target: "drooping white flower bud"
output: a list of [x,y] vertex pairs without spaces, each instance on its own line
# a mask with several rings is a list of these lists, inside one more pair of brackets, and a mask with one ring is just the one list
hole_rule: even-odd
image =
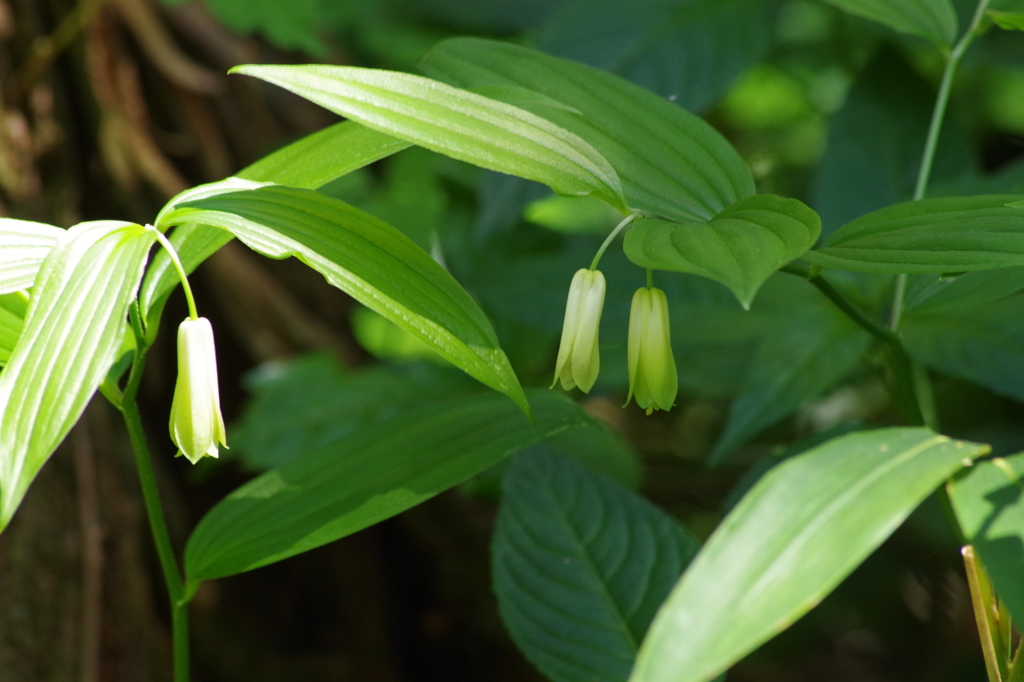
[[648,414],[657,409],[669,410],[673,405],[678,391],[678,377],[670,341],[669,317],[667,299],[661,289],[644,287],[637,290],[632,300],[629,325],[628,350],[629,393],[626,405],[632,397]]
[[585,393],[589,392],[596,380],[600,368],[598,334],[606,287],[605,279],[602,273],[596,270],[581,269],[575,273],[570,287],[563,326],[562,336],[556,363],[554,384],[560,381],[563,389],[570,390],[577,386]]
[[226,433],[220,406],[216,359],[212,327],[206,318],[183,320],[178,331],[178,375],[170,415],[170,436],[179,449],[179,453],[195,464],[204,456],[219,457],[218,445],[226,446]]

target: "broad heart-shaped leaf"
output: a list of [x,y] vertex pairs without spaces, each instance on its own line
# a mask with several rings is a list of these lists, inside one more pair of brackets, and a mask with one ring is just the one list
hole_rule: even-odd
[[678,223],[651,219],[638,219],[626,234],[624,248],[627,258],[642,267],[691,273],[710,278],[727,286],[745,308],[749,306],[759,288],[770,275],[789,262],[805,253],[817,240],[821,225],[816,213],[798,200],[786,199],[773,195],[756,195],[733,204],[719,213],[708,224],[693,222]]
[[890,535],[930,492],[969,460],[988,451],[988,446],[955,441],[922,428],[892,428],[848,434],[785,461],[764,475],[717,528],[684,575],[656,617],[640,651],[631,682],[707,682],[811,609]]
[[957,35],[957,18],[955,9],[950,0],[824,0],[848,12],[883,24],[897,31],[921,37],[941,45],[951,46]]
[[1009,608],[1015,622],[1024,621],[1024,585],[1020,578],[1024,570],[1024,452],[1007,457],[980,462],[952,481],[949,487],[951,501],[961,528],[968,542],[973,545],[992,581],[996,592]]
[[692,111],[702,111],[714,103],[744,69],[758,62],[773,43],[775,16],[778,3],[773,0],[630,0],[583,0],[564,4],[540,29],[537,47],[553,55],[578,60],[620,75]]
[[640,644],[653,616],[700,545],[680,524],[657,507],[605,477],[567,458],[540,452],[515,455],[502,481],[503,492],[492,543],[493,583],[503,621],[521,651],[553,682],[626,682]]
[[279,259],[294,256],[324,275],[329,282],[427,343],[433,350],[486,385],[507,395],[525,410],[529,409],[517,378],[508,361],[487,318],[465,290],[438,264],[397,229],[340,201],[312,191],[278,186],[265,186],[233,179],[227,182],[204,186],[180,195],[174,205],[158,217],[158,229],[177,223],[196,223],[224,228],[260,254]]
[[871,336],[851,321],[822,296],[776,313],[772,332],[761,341],[747,364],[748,369],[741,384],[738,396],[731,406],[724,430],[709,458],[710,465],[720,463],[739,446],[752,437],[795,411],[805,403],[819,396],[853,372],[870,346]]
[[537,419],[534,427],[512,403],[492,393],[445,401],[370,427],[326,447],[308,452],[291,463],[269,471],[233,492],[205,515],[189,539],[185,555],[186,575],[193,588],[199,581],[243,572],[293,556],[350,534],[388,518],[474,476],[519,449],[571,429],[600,428],[580,407],[557,393],[533,389],[529,396]]
[[430,75],[461,87],[497,86],[527,88],[581,112],[577,114],[552,107],[528,107],[531,111],[580,136],[600,152],[616,170],[630,207],[675,220],[708,220],[728,206],[755,193],[750,169],[727,141],[706,122],[649,91],[612,74],[509,43],[471,38],[459,38],[444,41],[425,55],[421,65]]
[[365,126],[475,165],[547,184],[558,193],[569,195],[591,194],[606,201],[625,214],[628,210],[619,179],[607,160],[589,144],[574,134],[528,111],[423,77],[382,70],[314,65],[302,66],[247,66],[234,67],[233,72],[250,75],[280,86]]
[[989,195],[983,196],[927,199],[895,205],[870,213],[847,224],[830,236],[820,248],[802,255],[807,262],[825,267],[865,272],[894,273],[946,273],[993,269],[1024,265],[1024,210],[1006,205],[1022,199],[1019,195]]
[[69,431],[108,372],[120,346],[129,303],[134,299],[155,233],[140,226],[118,221],[98,221],[79,224],[62,234],[44,262],[35,283],[22,334],[0,376],[0,531],[7,525],[36,474]]
[[24,319],[27,311],[28,297],[22,292],[14,292],[6,294],[0,294],[0,366],[6,363],[18,341],[24,328]]
[[943,373],[972,381],[1002,395],[1024,401],[1024,297],[1017,295],[993,302],[967,307],[912,311],[906,315],[901,330],[905,345],[911,356],[928,366]]
[[8,218],[0,218],[0,295],[30,288],[34,281],[44,259],[65,230],[46,224]]

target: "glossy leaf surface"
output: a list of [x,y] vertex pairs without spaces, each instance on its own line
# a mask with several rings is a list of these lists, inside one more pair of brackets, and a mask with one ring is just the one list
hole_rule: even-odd
[[8,218],[0,218],[0,294],[4,294],[30,288],[34,281],[44,259],[65,230],[46,224]]
[[722,211],[706,224],[693,222],[679,223],[650,219],[638,219],[626,234],[624,248],[629,260],[642,267],[676,271],[700,275],[719,282],[730,288],[744,307],[748,307],[762,284],[773,272],[806,252],[815,242],[820,232],[820,220],[816,213],[796,199],[786,199],[773,195],[758,195],[736,203]]
[[572,133],[526,110],[419,76],[371,69],[312,65],[308,66],[237,66],[232,72],[250,75],[280,86],[368,127],[475,165],[547,184],[557,192],[568,195],[593,194],[626,213],[627,209],[619,180],[611,166],[593,147]]
[[1015,621],[1024,620],[1024,585],[1020,580],[1024,567],[1024,454],[1016,454],[1009,457],[980,462],[953,481],[949,487],[950,497],[958,520],[968,542],[973,545],[992,581],[998,596],[1007,604]]
[[706,122],[649,91],[612,74],[509,43],[471,38],[447,39],[425,55],[421,66],[432,76],[461,87],[508,86],[530,89],[580,112],[576,114],[552,107],[528,107],[535,113],[583,138],[607,158],[617,172],[630,207],[677,220],[708,220],[730,204],[755,193],[750,169],[727,141]]
[[45,260],[37,277],[22,334],[0,376],[0,530],[8,524],[34,477],[77,420],[108,371],[121,344],[129,302],[134,299],[155,234],[138,225],[115,221],[84,222],[63,233]]
[[627,681],[637,651],[652,618],[681,573],[699,549],[699,544],[681,525],[662,510],[605,477],[566,458],[542,453],[523,453],[513,459],[502,482],[503,492],[492,545],[493,582],[502,618],[521,651],[553,682]]
[[848,434],[785,461],[765,474],[719,526],[688,569],[657,616],[641,649],[632,682],[707,682],[811,609],[895,530],[911,511],[945,479],[962,467],[964,460],[987,453],[987,446],[955,441],[922,428],[893,428]]
[[546,438],[572,429],[597,428],[597,424],[576,404],[548,390],[532,390],[529,397],[536,415],[536,428],[517,408],[499,395],[485,394],[446,401],[357,432],[331,446],[307,452],[287,465],[269,471],[230,494],[201,520],[186,546],[185,563],[189,582],[236,574],[278,561],[337,539],[389,518],[483,471],[515,451]]
[[895,273],[939,273],[984,270],[1024,265],[1024,210],[1006,205],[1021,199],[1016,195],[990,195],[971,197],[937,198],[900,204],[879,210],[852,221],[831,235],[820,248],[803,256],[808,262],[826,267],[866,272]]
[[509,396],[524,409],[528,408],[518,381],[486,317],[465,290],[425,252],[391,226],[340,201],[312,191],[278,186],[263,186],[234,179],[229,182],[205,186],[181,195],[172,210],[159,216],[158,227],[179,223],[196,223],[224,228],[260,254],[279,259],[294,256],[324,275],[328,281],[428,344],[434,351],[485,384]]

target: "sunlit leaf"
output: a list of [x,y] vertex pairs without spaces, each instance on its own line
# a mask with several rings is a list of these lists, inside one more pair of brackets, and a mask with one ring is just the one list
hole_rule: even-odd
[[636,494],[566,458],[538,452],[516,455],[504,476],[502,496],[492,544],[493,581],[502,619],[521,651],[553,682],[627,681],[637,651],[652,618],[685,567],[699,549],[699,544],[677,521]]
[[308,190],[248,183],[234,178],[228,182],[204,186],[179,196],[174,204],[158,217],[159,229],[178,223],[196,223],[224,228],[260,254],[279,259],[294,256],[321,273],[331,283],[414,335],[443,357],[485,384],[513,398],[524,410],[528,408],[519,383],[487,319],[466,291],[434,260],[395,228],[338,200]]
[[727,207],[706,224],[694,222],[681,223],[639,218],[626,234],[624,248],[629,260],[642,267],[692,273],[713,279],[730,288],[744,307],[749,307],[758,289],[773,272],[806,252],[816,241],[820,232],[820,220],[816,213],[796,199],[786,199],[773,195],[756,195]]
[[1008,606],[1015,621],[1020,622],[1024,617],[1024,585],[1020,578],[1024,570],[1024,465],[1024,454],[1016,454],[1009,457],[980,462],[952,482],[949,487],[951,501],[964,535],[979,555],[998,595]]
[[363,430],[323,448],[310,451],[285,466],[269,471],[227,496],[201,520],[186,546],[185,567],[190,583],[247,571],[307,551],[389,518],[485,470],[517,450],[567,430],[598,427],[593,419],[571,401],[548,390],[532,390],[529,397],[536,415],[536,427],[513,404],[493,393],[445,401]]
[[98,221],[79,224],[62,234],[44,262],[35,283],[22,334],[0,376],[0,530],[6,526],[38,471],[70,430],[111,367],[120,346],[129,303],[134,299],[148,252],[155,239],[155,233],[140,226],[118,221]]
[[24,319],[27,311],[28,297],[22,292],[14,292],[0,295],[0,366],[6,363],[17,342],[21,335],[24,325]]
[[676,220],[708,220],[729,205],[754,193],[753,178],[745,162],[726,140],[706,122],[649,91],[612,74],[509,43],[471,38],[446,39],[425,56],[421,65],[430,75],[462,87],[507,86],[532,89],[581,113],[577,114],[551,107],[527,107],[535,113],[583,138],[607,158],[618,174],[630,207]]
[[34,281],[43,261],[58,239],[66,231],[50,225],[28,221],[8,218],[0,218],[0,294],[4,294],[30,288]]
[[707,682],[807,612],[886,539],[928,494],[971,459],[987,452],[988,446],[952,440],[922,428],[890,428],[846,435],[782,462],[762,477],[719,526],[696,557],[656,617],[640,651],[631,682]]
[[248,66],[235,67],[232,72],[249,75],[271,82],[364,125],[446,155],[490,169],[548,184],[557,192],[568,195],[594,194],[624,212],[628,211],[619,180],[611,166],[593,147],[572,133],[528,111],[423,77],[380,70],[315,65],[303,66]]

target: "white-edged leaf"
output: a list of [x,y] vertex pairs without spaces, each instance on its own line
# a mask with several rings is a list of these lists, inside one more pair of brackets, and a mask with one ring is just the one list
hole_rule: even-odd
[[6,527],[36,474],[78,419],[114,361],[119,348],[128,307],[135,296],[155,233],[138,225],[117,221],[94,221],[80,224],[63,233],[44,261],[33,290],[23,333],[0,376],[0,530]]
[[8,293],[31,288],[43,261],[58,239],[65,231],[54,226],[30,221],[7,218],[0,218],[0,294]]

